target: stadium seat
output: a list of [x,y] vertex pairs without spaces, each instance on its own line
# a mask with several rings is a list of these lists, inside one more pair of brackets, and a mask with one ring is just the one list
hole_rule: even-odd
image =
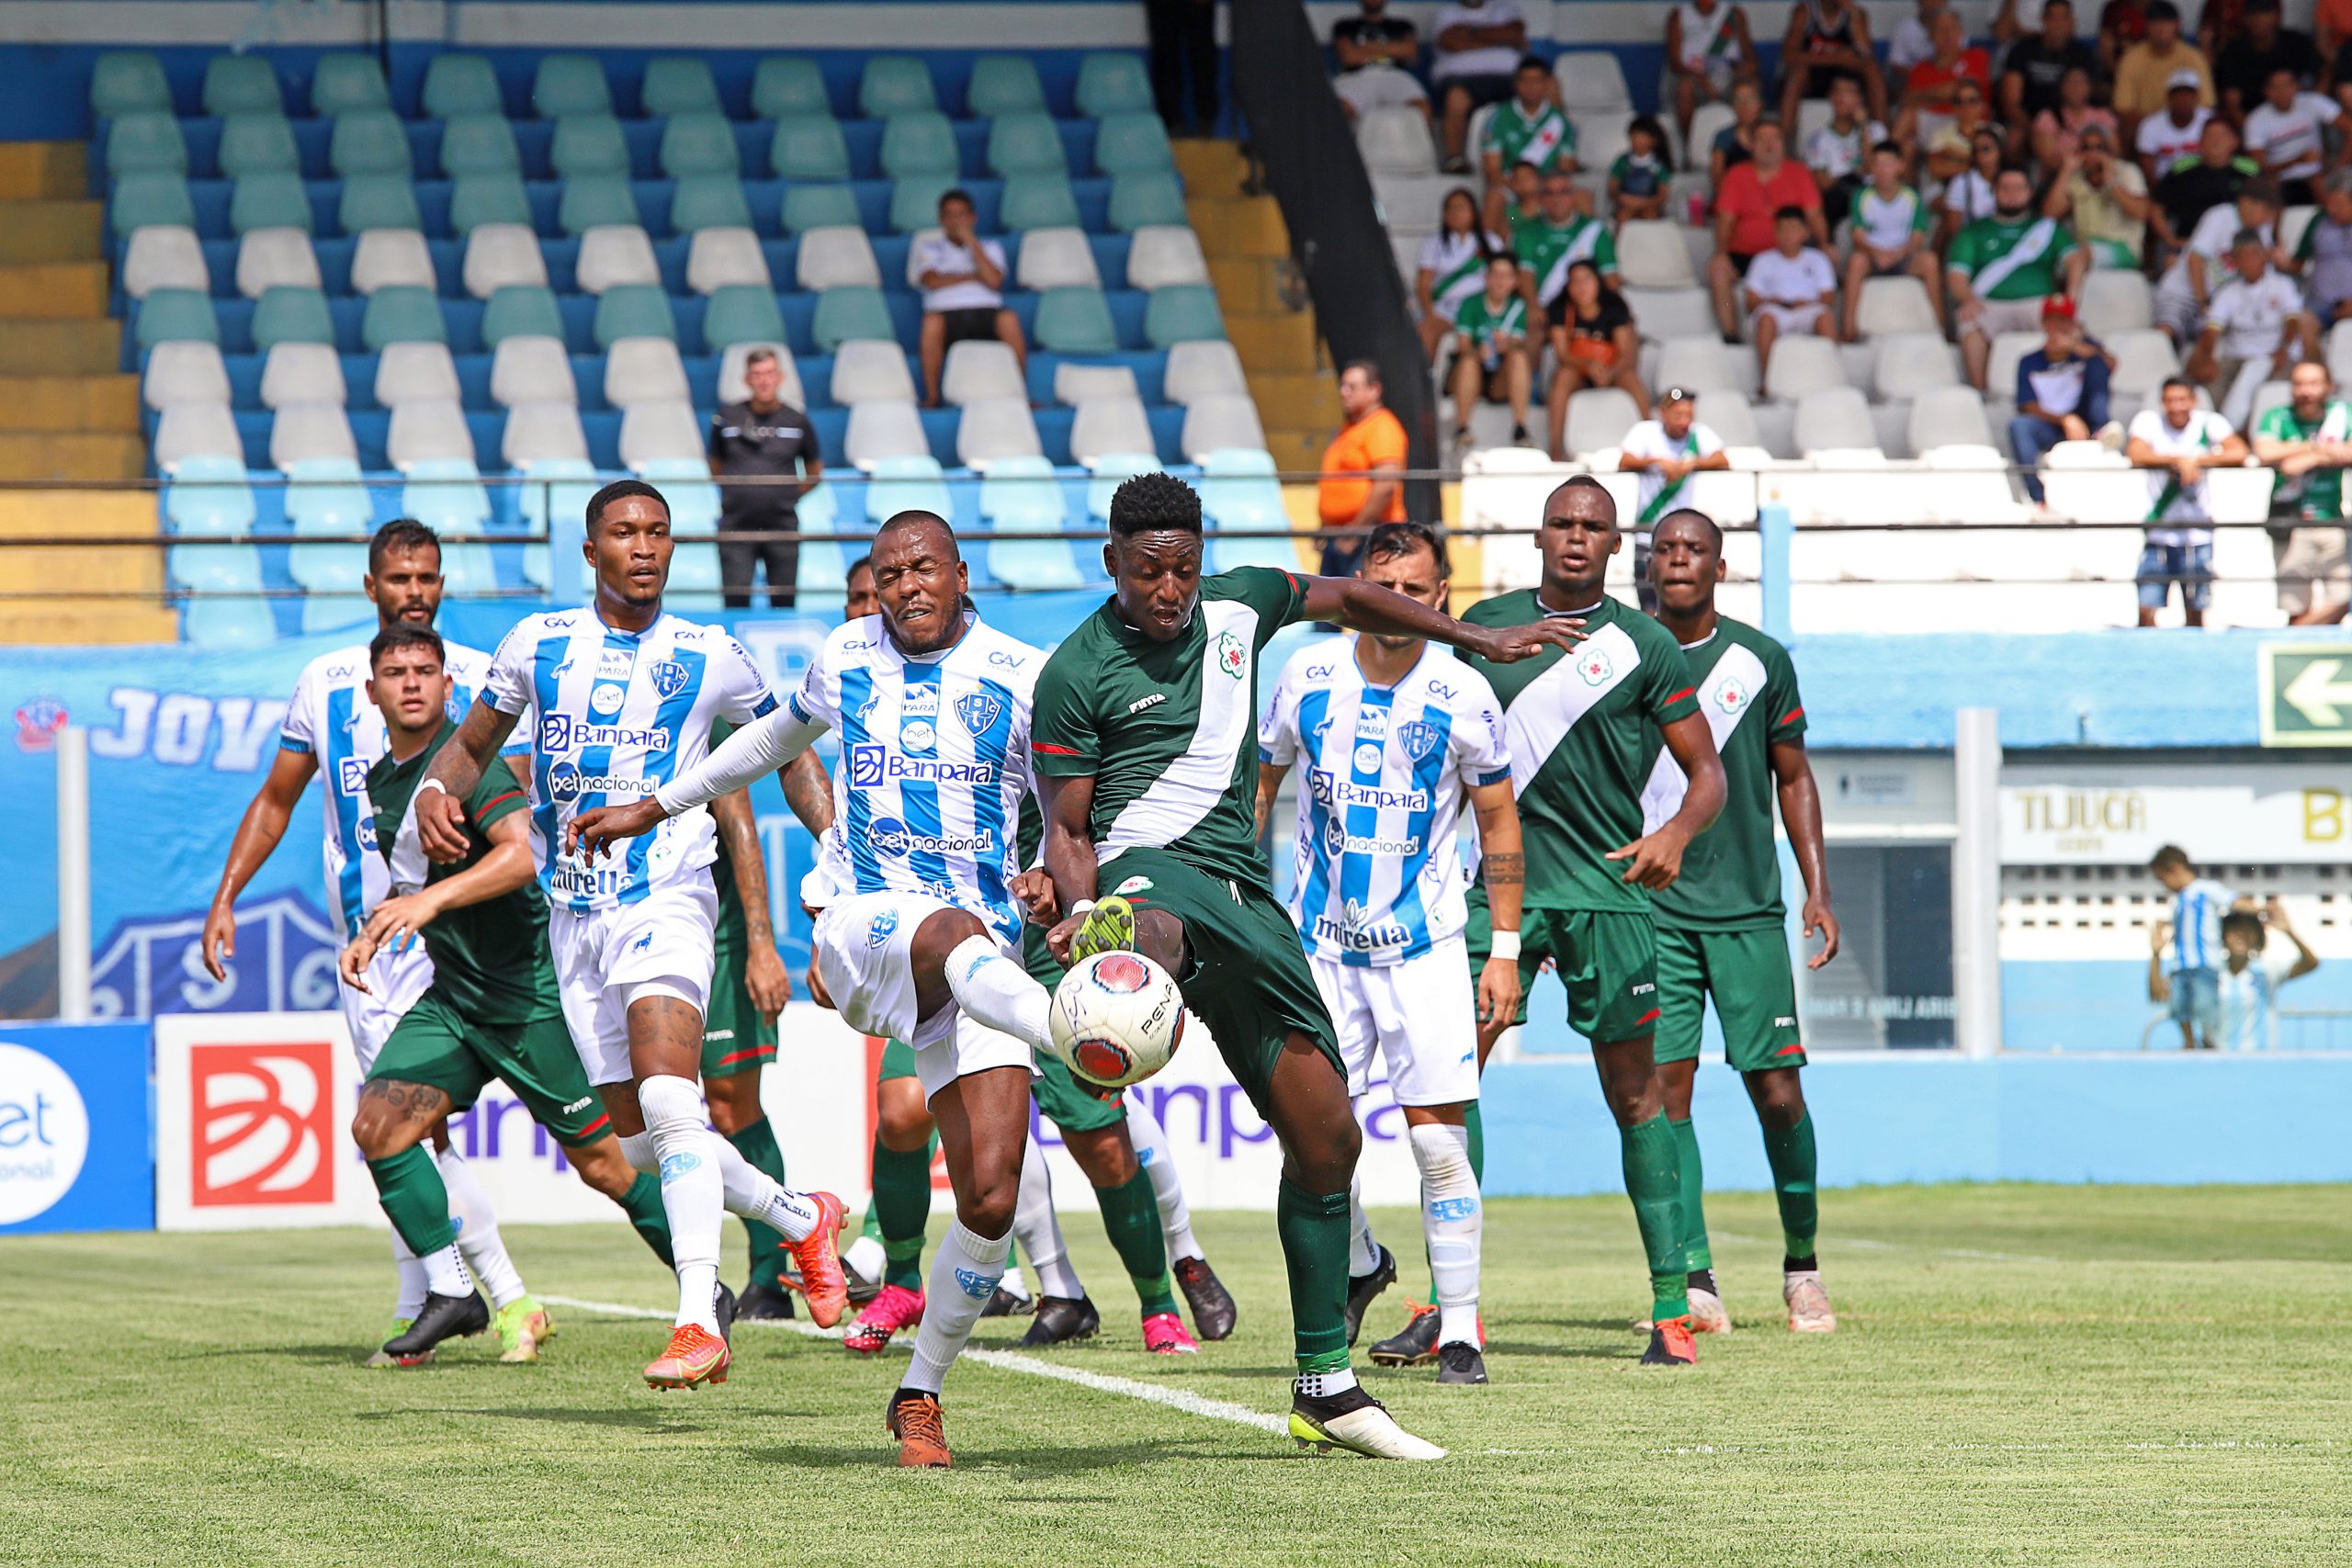
[[1077,462],[1091,466],[1095,459],[1115,453],[1148,453],[1155,450],[1156,443],[1141,400],[1115,397],[1091,398],[1078,406],[1070,434],[1070,452]]
[[752,114],[759,118],[785,119],[817,117],[831,118],[832,110],[823,78],[815,60],[806,56],[770,55],[760,60],[755,69],[751,97]]
[[779,341],[738,341],[721,349],[718,382],[718,399],[722,402],[738,402],[747,400],[749,392],[744,372],[751,353],[764,348],[777,356],[781,377],[779,400],[804,410],[808,407],[807,393],[795,358],[788,345]]
[[270,463],[282,469],[310,458],[344,458],[356,467],[357,447],[343,405],[331,403],[294,403],[275,411],[269,439]]
[[238,236],[260,229],[293,228],[314,232],[314,212],[301,176],[288,170],[253,174],[233,182],[231,202],[231,227]]
[[901,511],[922,510],[943,516],[953,516],[953,499],[939,463],[927,454],[885,456],[873,460],[865,498],[868,523],[875,525]]
[[424,458],[406,465],[399,505],[403,515],[417,519],[438,533],[481,532],[492,516],[491,507],[477,463],[468,458]]
[[278,635],[270,605],[259,599],[241,597],[202,598],[188,601],[182,612],[182,637],[190,646],[217,650],[259,649],[277,641]]
[[599,296],[615,288],[633,286],[659,287],[662,281],[661,270],[650,238],[642,228],[633,225],[593,226],[581,234],[574,276],[580,291]]
[[379,62],[370,55],[343,51],[321,57],[314,65],[310,92],[312,115],[322,118],[337,118],[357,112],[390,109],[391,99]]
[[1894,400],[1915,399],[1930,390],[1958,385],[1961,378],[1951,348],[1940,334],[1932,331],[1889,333],[1874,340],[1873,388],[1879,399]]
[[1720,333],[1705,288],[1649,289],[1629,286],[1621,291],[1634,316],[1638,332],[1645,340],[1663,342],[1678,338],[1709,335]]
[[462,406],[454,399],[407,401],[393,407],[387,439],[387,456],[393,468],[405,472],[413,463],[424,460],[472,460],[475,455],[470,433]]
[[[1840,385],[1820,385],[1804,394],[1797,401],[1793,437],[1797,451],[1805,457],[1826,452],[1848,453],[1878,450],[1880,443],[1866,399],[1858,389]],[[1771,369],[1779,367],[1777,346]]]
[[[703,328],[706,352],[723,353],[734,344],[781,343],[786,335],[776,297],[768,287],[758,285],[729,285],[713,291],[704,312]],[[816,314],[821,319],[828,313],[824,297],[820,299]],[[877,335],[868,331],[858,335]],[[881,314],[887,322],[887,307]]]
[[600,348],[608,350],[613,343],[627,337],[657,336],[676,340],[676,322],[668,297],[658,285],[621,285],[609,289],[598,298],[594,322],[594,336]]
[[884,175],[896,178],[922,175],[956,175],[959,170],[959,154],[952,124],[935,110],[901,112],[885,123],[878,158]]
[[448,331],[436,297],[431,289],[412,286],[381,288],[368,298],[362,320],[362,340],[368,352],[379,352],[392,344],[413,343],[447,344]]
[[1102,290],[1084,288],[1061,288],[1044,290],[1038,297],[1032,334],[1037,345],[1047,352],[1074,355],[1105,355],[1118,351],[1116,330]]
[[700,114],[721,115],[721,100],[707,61],[700,55],[658,56],[648,62],[640,91],[640,111],[647,118]]
[[551,337],[562,342],[565,333],[560,311],[553,293],[543,285],[509,285],[495,290],[487,300],[481,329],[485,345],[494,349],[504,339],[511,336]]
[[[1271,455],[1260,449],[1220,449],[1207,452],[1201,460],[1203,474],[1197,484],[1204,514],[1213,529],[1205,542],[1209,570],[1219,573],[1251,565],[1295,572],[1299,559],[1290,539],[1275,536],[1292,526],[1275,477],[1277,468]],[[1241,530],[1265,536],[1236,537]]]
[[878,54],[868,57],[863,68],[859,90],[859,111],[868,118],[888,118],[936,112],[938,107],[929,69],[922,60],[912,56]]
[[[820,295],[811,327],[811,336],[820,352],[832,353],[844,342],[865,339],[878,339],[894,343],[899,340],[880,289],[852,287],[829,289]],[[782,333],[765,333],[762,336],[778,336]]]
[[[1082,230],[1073,227],[1031,229],[1023,234],[1014,268],[1016,287],[1035,291],[1064,288],[1080,288],[1100,290],[1102,285],[1090,239]],[[917,244],[910,247],[910,269],[922,243],[919,235]]]
[[245,532],[254,522],[256,508],[242,455],[232,457],[191,457],[175,465],[171,471],[172,483],[164,493],[164,515],[174,535],[230,536]]
[[1695,404],[1695,418],[1715,431],[1727,447],[1761,447],[1763,444],[1749,399],[1736,390],[1701,391]]
[[1225,449],[1264,449],[1266,437],[1253,400],[1245,394],[1229,394],[1200,400],[1188,406],[1182,424],[1180,445],[1188,460],[1202,462],[1209,452]]
[[1438,160],[1428,118],[1417,108],[1400,104],[1372,107],[1357,117],[1355,134],[1359,152],[1367,170],[1372,173],[1414,175],[1432,175],[1438,172]]
[[278,342],[335,343],[336,335],[330,308],[322,292],[318,288],[284,286],[267,288],[256,300],[250,327],[254,348],[265,353]]
[[686,285],[694,293],[708,296],[729,286],[743,286],[766,290],[774,286],[763,246],[756,233],[748,226],[713,226],[694,230],[686,266]]
[[[961,408],[985,399],[1016,398],[1027,401],[1026,383],[1018,358],[1010,345],[998,341],[966,340],[949,345],[944,359],[941,388],[943,401]],[[837,360],[835,373],[837,380],[841,370]]]
[[510,405],[502,439],[501,460],[509,467],[526,468],[553,459],[588,461],[588,449],[575,401],[523,400]]
[[380,230],[422,231],[422,216],[411,180],[405,174],[359,176],[345,181],[338,207],[338,225],[346,234],[359,234]]
[[973,70],[967,87],[966,114],[974,118],[995,118],[1022,114],[1044,114],[1048,107],[1035,67],[1028,57],[1019,54],[981,54],[973,61]]
[[269,60],[260,54],[216,53],[208,60],[200,95],[205,115],[212,117],[225,117],[240,113],[263,112],[283,115],[283,104],[278,82]]
[[374,401],[386,408],[396,408],[415,402],[461,402],[463,394],[454,359],[446,343],[427,340],[412,340],[388,343],[379,354],[373,387]]
[[1238,352],[1230,343],[1220,338],[1180,343],[1170,347],[1163,379],[1164,394],[1170,402],[1187,405],[1204,397],[1247,393],[1247,382]]
[[1087,55],[1081,62],[1075,90],[1076,107],[1081,115],[1098,118],[1114,114],[1149,111],[1154,105],[1142,60],[1136,54],[1102,52]]
[[150,291],[137,310],[134,330],[135,343],[142,350],[165,342],[194,340],[218,345],[220,332],[209,294],[184,288],[157,288]]
[[796,267],[796,283],[799,288],[820,291],[843,288],[881,288],[882,279],[876,257],[863,228],[839,226],[813,229],[800,234]]
[[913,234],[936,228],[938,201],[948,189],[956,188],[958,182],[954,175],[935,175],[899,179],[892,183],[889,221],[893,232]]
[[673,178],[713,175],[740,175],[741,157],[731,124],[715,111],[674,114],[664,127],[659,148],[659,160],[664,174]]
[[577,237],[592,228],[620,225],[641,226],[642,220],[632,183],[623,175],[583,175],[563,182],[558,203],[558,226],[565,234]]
[[503,407],[527,402],[559,402],[574,405],[579,401],[575,375],[564,343],[560,338],[518,334],[503,338],[493,349],[490,388],[492,399]]
[[1112,229],[1130,232],[1146,227],[1180,225],[1190,222],[1181,185],[1173,174],[1162,172],[1123,175],[1113,178],[1108,211]]
[[1602,111],[1623,116],[1631,114],[1634,106],[1621,62],[1613,51],[1570,51],[1555,57],[1554,69],[1561,106],[1573,117],[1590,111]]
[[1043,457],[1007,456],[989,464],[979,490],[978,510],[993,532],[988,553],[989,576],[1006,586],[1035,591],[1077,589],[1084,583],[1070,540],[1057,538],[1010,539],[1001,536],[1005,532],[1050,534],[1069,526],[1063,491],[1053,466]]
[[647,402],[691,402],[693,399],[683,361],[675,343],[663,337],[631,337],[614,342],[605,356],[603,387],[605,400],[614,407],[625,409]]
[[2154,324],[2152,290],[2147,279],[2137,272],[2096,268],[2085,276],[2078,302],[2079,320],[2085,332],[2102,339],[2122,332],[2144,329]]
[[1695,393],[1746,390],[1733,352],[1717,335],[1671,338],[1661,346],[1655,377],[1659,389],[1679,385]]
[[1589,461],[1600,454],[1617,448],[1634,423],[1642,418],[1640,409],[1629,394],[1614,387],[1578,390],[1568,398],[1563,439],[1566,448],[1580,461]]
[[233,179],[255,174],[300,171],[300,154],[288,122],[282,114],[272,110],[231,113],[221,122],[216,157],[221,175]]
[[375,173],[410,172],[411,148],[405,125],[388,108],[355,108],[334,120],[330,144],[330,164],[339,177]]
[[[462,176],[454,181],[450,198],[449,220],[451,227],[459,237],[469,236],[479,227],[493,224],[530,228],[534,221],[529,200],[520,179],[513,175],[482,175]],[[564,195],[569,196],[571,188],[568,185]]]
[[[1984,399],[1972,388],[1955,384],[1921,390],[1913,404],[1908,419],[1907,436],[1912,452],[1923,457],[1939,448],[1968,447],[1995,448],[1996,439],[1985,414]],[[2007,446],[2005,432],[2000,446]]]
[[820,228],[862,227],[862,219],[854,190],[843,184],[787,185],[781,208],[782,226],[787,234],[797,234]]
[[2179,373],[2179,359],[2169,339],[2159,331],[2145,329],[2115,333],[2105,344],[2116,362],[2110,377],[2110,388],[2115,392],[2135,394],[2151,400],[2158,394],[2163,379]]
[[[656,457],[636,466],[639,477],[660,487],[670,505],[673,535],[709,537],[718,532],[721,504],[718,487],[712,481],[707,460],[700,455],[690,457]],[[710,587],[717,587],[715,557],[711,565]]]
[[1137,474],[1158,470],[1162,467],[1159,458],[1149,450],[1103,453],[1083,463],[1091,471],[1087,490],[1089,517],[1096,521],[1107,521],[1110,504],[1119,484]]
[[1019,175],[1006,179],[999,206],[999,222],[1006,231],[1022,232],[1041,229],[1077,228],[1082,220],[1074,191],[1067,176],[1054,171]]
[[165,112],[138,112],[113,120],[107,141],[106,167],[110,175],[157,173],[186,175],[188,165],[188,153],[178,118]]
[[1169,172],[1174,168],[1173,157],[1164,124],[1154,111],[1148,110],[1103,116],[1098,127],[1094,156],[1099,172],[1112,176]]
[[597,175],[628,175],[631,168],[630,154],[618,119],[607,113],[585,113],[568,116],[556,121],[549,153],[550,164],[558,179],[569,179]]
[[624,464],[633,468],[657,458],[695,458],[704,451],[706,433],[691,404],[683,400],[633,403],[625,409],[619,438],[619,454]]
[[1817,335],[1791,333],[1776,339],[1764,376],[1763,394],[1774,400],[1794,404],[1814,391],[1849,384],[1837,344]]
[[603,64],[593,55],[551,53],[539,58],[530,97],[535,113],[541,118],[560,118],[587,115],[610,115],[613,107]]
[[182,288],[209,293],[210,286],[209,267],[194,228],[177,225],[148,225],[131,231],[120,271],[120,280],[126,294],[136,300],[159,288]]
[[1894,333],[1940,333],[1941,325],[1923,283],[1913,276],[1870,277],[1862,285],[1857,310],[1857,327],[1865,340]]
[[1621,275],[1627,286],[1665,289],[1693,288],[1701,285],[1679,224],[1662,220],[1631,220],[1619,225],[1616,250]]
[[1067,360],[1056,366],[1053,387],[1055,401],[1074,408],[1089,400],[1101,398],[1140,400],[1139,387],[1132,367],[1124,364],[1091,365]]
[[384,288],[408,286],[437,290],[439,281],[428,245],[420,231],[380,229],[361,232],[354,250],[350,276],[353,291],[366,296]]
[[243,448],[234,418],[226,403],[176,403],[161,411],[153,445],[153,461],[159,469],[168,471],[177,462],[191,457],[241,457]]
[[733,175],[704,175],[683,177],[675,184],[669,219],[673,233],[694,236],[707,229],[734,230],[752,233],[752,213],[740,181]]
[[1205,286],[1211,281],[1197,234],[1188,226],[1152,226],[1135,231],[1126,266],[1127,287],[1151,291],[1170,288]]
[[999,461],[1013,457],[1043,457],[1043,448],[1034,417],[1025,395],[978,399],[963,407],[956,432],[956,452],[960,464],[984,472]]
[[1987,396],[2007,397],[2015,388],[2018,367],[2023,357],[2040,348],[2044,341],[2044,335],[2037,331],[1997,333],[1988,351]]
[[438,153],[440,167],[446,175],[454,179],[474,175],[504,175],[520,176],[523,164],[509,120],[501,113],[469,113],[451,118],[445,123]]
[[436,53],[429,60],[422,88],[422,106],[427,117],[446,120],[467,115],[504,115],[504,106],[493,66],[487,58],[477,55]]
[[166,549],[166,576],[173,585],[193,590],[199,593],[258,595],[263,588],[259,551],[249,545],[198,546],[175,545]]
[[160,342],[148,351],[141,383],[141,398],[146,407],[159,411],[177,403],[205,402],[229,406],[232,396],[224,360],[216,343],[190,339]]
[[136,113],[150,112],[170,114],[174,109],[170,87],[157,55],[145,51],[104,52],[95,60],[88,103],[95,118],[119,118]]
[[286,342],[277,344],[266,352],[259,391],[262,405],[273,411],[300,403],[330,403],[346,407],[350,397],[341,358],[333,344]]
[[843,343],[834,355],[828,400],[834,404],[850,407],[874,401],[914,401],[916,393],[904,352],[896,342],[862,340]]
[[992,121],[987,145],[987,167],[999,175],[1047,172],[1068,175],[1067,155],[1057,123],[1044,112],[1007,113]]
[[196,213],[186,178],[173,174],[126,175],[114,181],[108,210],[110,227],[117,235],[130,235],[145,227],[163,226],[195,229]]
[[770,162],[777,176],[787,181],[825,182],[843,181],[850,177],[851,166],[847,146],[841,126],[828,115],[779,118],[770,142]]
[[862,469],[872,469],[884,458],[920,457],[930,462],[928,441],[913,400],[892,400],[858,403],[851,409],[843,446],[845,460]]
[[1204,284],[1163,288],[1149,294],[1144,332],[1154,347],[1165,348],[1182,342],[1225,339],[1227,335],[1215,290]]
[[549,279],[538,239],[526,223],[488,223],[478,226],[466,234],[461,279],[468,293],[477,299],[489,299],[502,288],[522,286],[546,288]]

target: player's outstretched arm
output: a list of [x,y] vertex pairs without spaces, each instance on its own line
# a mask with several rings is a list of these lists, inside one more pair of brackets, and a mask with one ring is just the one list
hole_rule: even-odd
[[282,839],[291,814],[318,768],[313,752],[281,750],[237,828],[217,890],[206,919],[200,941],[201,962],[215,980],[226,980],[224,959],[233,957],[235,945],[234,902]]
[[1070,942],[1080,921],[1079,904],[1093,899],[1098,886],[1098,865],[1089,827],[1094,777],[1039,776],[1044,822],[1041,857],[1045,870],[1053,882],[1058,909],[1069,913],[1047,933],[1048,948],[1057,962],[1068,964]]
[[792,998],[789,976],[775,947],[770,914],[770,892],[754,810],[747,792],[738,789],[718,797],[710,804],[721,851],[728,857],[744,913],[747,942],[745,987],[752,1001],[771,1024]]
[[476,864],[411,893],[389,897],[376,907],[360,931],[340,954],[339,966],[345,981],[362,991],[368,991],[364,976],[376,953],[386,945],[401,945],[447,910],[481,903],[508,894],[532,881],[537,875],[526,812],[516,810],[496,819],[483,831],[492,846]]
[[820,759],[811,750],[805,750],[784,768],[779,779],[787,804],[803,826],[812,836],[821,838],[830,829],[833,820],[833,803],[831,778]]
[[830,727],[800,718],[787,703],[737,730],[701,761],[650,795],[626,805],[594,807],[573,818],[565,829],[565,850],[597,857],[616,840],[640,835],[668,818],[745,787],[803,753]]
[[1770,748],[1770,761],[1775,776],[1781,817],[1791,841],[1807,893],[1803,911],[1803,931],[1807,938],[1818,931],[1823,937],[1823,948],[1808,960],[1808,968],[1819,969],[1837,956],[1840,946],[1840,926],[1831,908],[1825,841],[1817,786],[1802,740],[1774,741]]
[[505,713],[478,698],[449,743],[442,748],[415,793],[413,807],[421,844],[429,858],[441,864],[463,861],[469,849],[463,802],[471,796],[482,775],[511,733],[519,716]]
[[1496,663],[1509,663],[1532,657],[1552,647],[1569,647],[1585,637],[1579,621],[1555,618],[1521,626],[1487,627],[1466,622],[1390,590],[1353,578],[1307,577],[1302,618],[1335,622],[1363,633],[1438,640]]
[[1661,891],[1678,879],[1686,846],[1716,819],[1726,798],[1726,783],[1719,755],[1703,716],[1692,712],[1662,727],[1668,750],[1688,780],[1682,804],[1674,817],[1637,840],[1608,853],[1606,860],[1630,862],[1621,880]]

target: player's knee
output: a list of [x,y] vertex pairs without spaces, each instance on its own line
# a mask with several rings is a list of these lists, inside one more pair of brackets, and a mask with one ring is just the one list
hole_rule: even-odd
[[406,1092],[415,1092],[411,1086],[390,1086],[371,1082],[362,1093],[350,1127],[354,1142],[363,1157],[373,1161],[387,1158],[417,1143],[429,1123],[418,1122],[405,1108]]
[[1144,909],[1136,911],[1136,941],[1140,950],[1172,974],[1182,974],[1186,928],[1180,918],[1166,910]]
[[958,1220],[974,1234],[987,1238],[1006,1235],[1012,1227],[1018,1199],[1019,1173],[1016,1168],[976,1172],[967,1192],[957,1199]]
[[910,953],[919,973],[943,967],[948,956],[967,939],[987,935],[987,928],[978,917],[960,908],[942,908],[926,917],[919,927]]
[[579,1148],[565,1151],[582,1182],[592,1190],[616,1201],[626,1197],[639,1175],[623,1153],[618,1137],[608,1137]]
[[1805,1111],[1801,1081],[1794,1071],[1776,1071],[1754,1075],[1749,1081],[1751,1098],[1762,1125],[1776,1131],[1786,1131],[1804,1118]]
[[914,1097],[911,1104],[882,1102],[877,1109],[877,1134],[886,1148],[900,1153],[913,1152],[927,1145],[933,1130],[933,1122],[919,1097]]

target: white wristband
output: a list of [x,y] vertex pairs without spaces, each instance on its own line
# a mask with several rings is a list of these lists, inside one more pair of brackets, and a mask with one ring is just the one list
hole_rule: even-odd
[[420,796],[427,791],[435,791],[447,794],[446,784],[436,778],[428,776],[416,786],[414,795]]
[[1491,934],[1490,957],[1515,962],[1521,957],[1521,934],[1517,930],[1506,931],[1494,931]]
[[1095,907],[1095,900],[1089,898],[1082,898],[1074,901],[1067,912],[1068,918],[1075,918],[1086,914]]

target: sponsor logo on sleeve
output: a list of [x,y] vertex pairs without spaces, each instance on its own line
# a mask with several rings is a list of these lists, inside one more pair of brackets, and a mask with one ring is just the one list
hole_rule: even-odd
[[1232,678],[1239,680],[1247,674],[1249,667],[1249,651],[1246,645],[1231,631],[1219,633],[1213,653],[1217,668]]

